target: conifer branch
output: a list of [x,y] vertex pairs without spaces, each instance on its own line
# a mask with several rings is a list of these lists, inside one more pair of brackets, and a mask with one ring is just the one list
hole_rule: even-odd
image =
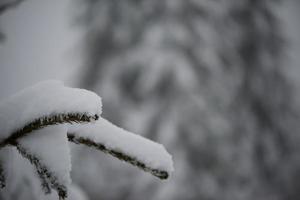
[[67,197],[67,188],[66,186],[59,183],[58,178],[50,171],[49,170],[46,165],[42,163],[40,159],[36,156],[32,154],[24,148],[17,142],[16,141],[15,145],[20,154],[25,158],[30,161],[30,162],[35,168],[40,179],[42,187],[46,195],[47,194],[51,193],[51,188],[57,191],[59,198],[63,200]]
[[134,157],[133,157],[122,152],[118,150],[108,148],[103,144],[94,142],[93,140],[87,138],[79,137],[72,133],[68,133],[68,140],[76,144],[82,144],[91,147],[95,148],[103,152],[111,155],[121,160],[131,164],[134,166],[136,166],[146,172],[148,172],[157,177],[161,179],[167,179],[169,176],[168,172],[158,169],[154,169],[148,166],[143,162]]
[[18,139],[27,135],[36,130],[38,130],[46,127],[51,125],[55,125],[68,123],[72,124],[73,123],[77,123],[90,122],[98,119],[100,117],[96,114],[97,115],[90,115],[87,113],[71,113],[63,114],[65,113],[61,113],[59,114],[51,115],[42,117],[34,120],[26,125],[22,128],[12,133],[9,137],[5,139],[0,142],[0,149],[7,145],[12,145],[16,146],[17,142]]

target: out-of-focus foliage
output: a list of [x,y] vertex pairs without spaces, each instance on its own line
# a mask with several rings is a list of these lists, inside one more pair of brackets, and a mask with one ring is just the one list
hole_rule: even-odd
[[[164,144],[174,156],[176,173],[169,182],[159,183],[146,175],[133,173],[130,168],[125,168],[109,160],[98,159],[101,155],[92,154],[83,150],[78,150],[73,167],[75,182],[79,183],[92,199],[153,199],[157,200],[222,199],[227,200],[242,199],[253,200],[296,199],[300,197],[299,168],[299,126],[297,122],[299,114],[293,99],[293,87],[286,77],[286,68],[282,64],[284,42],[276,12],[280,7],[279,1],[259,0],[203,0],[139,0],[81,0],[78,4],[83,11],[78,21],[86,30],[86,38],[85,49],[87,53],[82,70],[83,76],[80,86],[100,92],[105,104],[104,115],[115,122]],[[76,173],[83,168],[87,168],[84,174]]]
[[25,0],[1,0],[0,5],[0,15],[2,14],[9,9],[13,8],[20,4],[20,3]]
[[[23,1],[24,0],[1,0],[0,5],[0,16],[6,11],[10,9],[15,7]],[[4,40],[5,39],[5,35],[2,32],[0,28],[0,42]]]

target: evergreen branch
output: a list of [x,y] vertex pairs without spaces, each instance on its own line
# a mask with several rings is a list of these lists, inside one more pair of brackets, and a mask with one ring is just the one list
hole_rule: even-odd
[[57,191],[59,198],[63,200],[67,197],[67,188],[66,186],[59,183],[58,178],[50,171],[48,169],[45,164],[43,164],[39,158],[29,152],[18,143],[16,141],[15,145],[20,154],[25,158],[30,161],[30,162],[36,169],[38,176],[40,179],[42,187],[46,195],[47,194],[51,193],[51,188]]
[[83,144],[87,146],[95,148],[103,152],[111,155],[121,160],[131,164],[138,167],[146,172],[148,172],[157,177],[161,179],[167,179],[169,176],[168,172],[158,169],[154,169],[148,166],[144,163],[141,161],[136,159],[136,158],[126,154],[118,150],[111,149],[107,148],[104,144],[98,143],[95,142],[90,139],[81,137],[77,137],[76,135],[72,133],[68,133],[68,140],[76,144]]
[[34,120],[26,125],[22,128],[12,133],[9,137],[5,139],[0,142],[0,149],[7,145],[12,145],[16,146],[17,142],[18,139],[27,135],[36,130],[38,130],[46,127],[46,126],[62,124],[68,123],[72,124],[73,123],[92,122],[90,121],[98,120],[99,116],[97,114],[93,115],[92,116],[87,113],[71,113],[63,114],[65,113],[61,113],[59,114],[51,115],[42,117]]

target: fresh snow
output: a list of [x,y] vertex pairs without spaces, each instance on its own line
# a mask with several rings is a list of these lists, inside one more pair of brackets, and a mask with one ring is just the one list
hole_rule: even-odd
[[21,91],[0,103],[0,125],[1,129],[0,136],[0,141],[6,138],[15,131],[16,131],[22,128],[27,124],[38,118],[54,114],[65,113],[86,113],[90,115],[100,115],[102,105],[100,97],[94,93],[87,90],[74,88],[65,87],[61,81],[44,81]]
[[165,149],[162,145],[154,142],[141,136],[127,131],[114,125],[107,120],[100,117],[95,123],[80,125],[72,125],[68,130],[68,132],[73,134],[78,137],[89,139],[97,143],[104,145],[107,149],[112,150],[118,151],[130,156],[143,163],[148,167],[161,170],[166,171],[170,174],[174,170],[173,165],[172,157]]

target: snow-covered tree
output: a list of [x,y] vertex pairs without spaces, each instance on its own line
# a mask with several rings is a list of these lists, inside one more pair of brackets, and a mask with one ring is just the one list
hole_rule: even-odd
[[[37,176],[40,180],[40,185],[45,194],[49,194],[52,190],[56,190],[60,199],[65,199],[68,195],[68,189],[71,183],[70,173],[71,169],[71,161],[68,141],[97,149],[109,154],[121,160],[138,167],[143,170],[148,172],[161,179],[167,179],[173,170],[172,159],[162,145],[155,143],[140,136],[133,134],[114,125],[100,117],[102,104],[99,96],[92,92],[82,89],[65,87],[60,81],[45,81],[22,91],[3,101],[0,105],[0,125],[1,129],[0,140],[0,152],[1,156],[0,163],[0,184],[2,188],[7,187],[1,190],[0,195],[1,199],[46,199],[30,187],[33,181],[30,176],[27,175],[26,168],[21,170],[24,174],[20,180],[17,176],[11,175],[7,172],[16,169],[8,164],[11,155],[7,149],[14,148],[24,158],[26,159],[34,166]],[[6,182],[6,178],[13,179]],[[18,183],[16,186],[12,183]]]

